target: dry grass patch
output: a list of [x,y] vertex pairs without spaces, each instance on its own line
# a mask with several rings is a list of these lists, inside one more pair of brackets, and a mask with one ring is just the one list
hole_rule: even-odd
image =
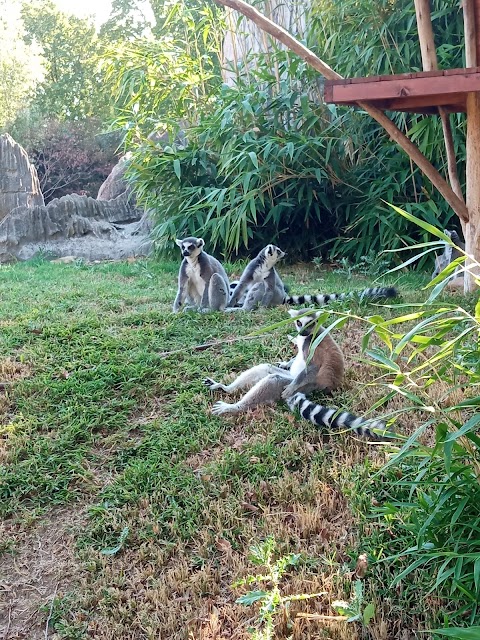
[[[87,635],[102,640],[118,638],[171,638],[177,640],[189,638],[249,638],[247,628],[253,612],[234,602],[242,590],[232,590],[231,585],[235,580],[258,570],[248,561],[248,549],[252,540],[274,535],[280,542],[280,548],[301,551],[307,560],[291,575],[285,587],[285,594],[327,590],[328,595],[323,599],[293,606],[292,621],[297,610],[331,614],[330,602],[335,598],[349,596],[351,576],[346,565],[349,560],[347,550],[354,542],[354,521],[343,497],[336,488],[304,471],[296,473],[287,473],[274,483],[265,482],[258,487],[246,482],[240,495],[229,494],[211,502],[197,535],[187,542],[168,543],[159,539],[132,540],[132,547],[109,559],[91,549],[85,549],[82,553],[97,570],[82,577],[82,596],[69,623],[83,624]],[[138,525],[152,519],[152,505],[144,498],[134,511],[130,508],[122,514],[133,532]],[[304,621],[294,621],[294,638],[315,637],[319,625],[309,622],[310,635],[303,635]],[[89,610],[93,616],[87,621],[82,621],[81,610]],[[346,639],[354,636],[341,634],[333,637]]]

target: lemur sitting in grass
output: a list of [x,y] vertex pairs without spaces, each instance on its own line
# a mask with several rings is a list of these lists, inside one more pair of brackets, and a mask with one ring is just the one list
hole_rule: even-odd
[[344,373],[344,358],[339,346],[328,333],[317,346],[308,362],[311,342],[324,330],[316,323],[319,313],[306,309],[301,310],[289,310],[289,315],[295,319],[295,325],[298,333],[293,340],[298,350],[296,357],[289,361],[278,365],[260,364],[242,373],[235,381],[228,385],[216,382],[210,378],[206,378],[203,383],[213,390],[220,389],[228,393],[240,389],[251,389],[236,403],[217,402],[211,411],[218,415],[226,413],[234,414],[244,412],[256,406],[275,403],[282,398],[287,399],[297,393],[307,393],[318,390],[329,393],[341,384]]
[[290,295],[289,296],[283,282],[275,268],[276,264],[286,255],[279,247],[269,244],[246,266],[238,282],[230,283],[231,295],[226,311],[235,311],[240,309],[244,311],[250,311],[258,307],[272,307],[284,304],[294,305],[301,304],[314,304],[320,306],[336,300],[343,300],[355,296],[361,300],[366,299],[376,299],[397,297],[398,293],[394,287],[383,287],[369,288],[356,292],[325,294]]

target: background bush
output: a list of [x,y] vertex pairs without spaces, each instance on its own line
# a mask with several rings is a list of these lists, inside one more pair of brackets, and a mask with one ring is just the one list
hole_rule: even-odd
[[[167,51],[163,38],[136,48],[134,61],[116,57],[117,95],[123,107],[115,124],[125,130],[127,148],[135,150],[129,176],[138,199],[153,210],[156,222],[155,237],[160,252],[171,250],[173,237],[187,233],[200,235],[226,255],[255,251],[268,241],[277,242],[294,258],[320,255],[355,260],[385,248],[398,249],[420,239],[427,240],[429,235],[390,211],[383,201],[394,202],[441,227],[457,226],[455,215],[402,151],[391,142],[383,129],[362,112],[321,103],[321,77],[291,53],[274,48],[267,54],[257,54],[245,62],[235,87],[220,86],[217,74],[219,54],[218,14],[199,14],[203,27],[201,56],[192,44],[186,54],[171,40]],[[386,74],[420,69],[420,57],[413,2],[403,1],[364,0],[344,3],[317,0],[307,21],[309,45],[344,76]],[[461,45],[463,30],[460,9],[455,1],[433,1],[433,19],[441,66],[462,66]],[[442,172],[446,164],[439,118],[395,113],[395,122],[417,142],[422,150]],[[454,134],[459,156],[459,175],[464,178],[464,117],[454,116]],[[157,144],[147,138],[157,120],[171,133],[170,145]],[[182,121],[187,143],[174,145],[176,123]],[[184,8],[186,25],[191,23],[191,11]],[[127,93],[131,101],[125,108]],[[168,76],[172,89],[164,81]],[[176,12],[177,22],[183,14]]]

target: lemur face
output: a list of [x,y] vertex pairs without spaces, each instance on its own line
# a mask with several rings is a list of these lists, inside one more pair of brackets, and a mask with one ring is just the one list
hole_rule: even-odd
[[269,244],[265,249],[265,255],[267,259],[271,262],[275,263],[281,259],[287,254],[275,245]]
[[317,324],[318,313],[308,313],[311,309],[304,309],[300,310],[289,310],[288,312],[291,317],[296,319],[294,321],[298,334],[304,336],[310,335],[318,331]]
[[201,238],[189,237],[184,239],[176,239],[175,242],[180,248],[182,256],[185,258],[198,256],[203,250],[204,244],[204,240]]

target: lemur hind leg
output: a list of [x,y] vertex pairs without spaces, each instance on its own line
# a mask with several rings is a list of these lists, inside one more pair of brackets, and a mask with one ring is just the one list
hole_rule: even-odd
[[266,293],[266,288],[264,282],[260,282],[253,285],[250,289],[247,295],[241,310],[250,311],[255,309],[261,304]]
[[208,294],[209,308],[215,311],[224,310],[228,303],[229,291],[226,283],[219,273],[214,273],[210,279],[208,290]]
[[277,373],[285,376],[289,375],[287,372],[279,367],[265,363],[258,365],[247,370],[240,374],[231,384],[227,385],[215,382],[212,378],[204,378],[204,384],[212,390],[220,389],[228,393],[232,392],[238,389],[252,388],[257,383],[271,374]]
[[280,372],[270,374],[259,381],[236,403],[216,402],[211,410],[214,415],[228,414],[236,414],[244,412],[257,406],[276,403],[281,397],[282,393],[285,388],[291,381],[291,377],[288,372],[280,370]]

